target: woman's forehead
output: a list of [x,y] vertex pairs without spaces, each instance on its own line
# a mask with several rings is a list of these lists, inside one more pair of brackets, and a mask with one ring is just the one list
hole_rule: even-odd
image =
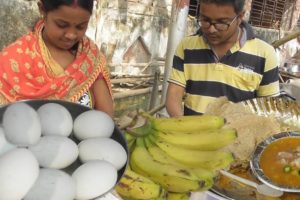
[[60,6],[59,8],[52,11],[48,12],[48,16],[52,17],[54,19],[64,21],[69,23],[78,24],[80,24],[89,21],[90,17],[91,17],[91,13],[84,9],[78,6],[76,7],[71,6],[67,6],[63,5],[64,6]]

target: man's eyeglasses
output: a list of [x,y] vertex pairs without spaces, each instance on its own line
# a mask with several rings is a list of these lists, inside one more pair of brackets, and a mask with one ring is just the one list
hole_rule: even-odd
[[216,22],[215,23],[210,21],[206,19],[200,18],[198,21],[200,26],[204,28],[209,28],[212,24],[216,30],[221,31],[225,31],[229,29],[229,28],[237,18],[238,16],[237,14],[232,20],[230,23]]

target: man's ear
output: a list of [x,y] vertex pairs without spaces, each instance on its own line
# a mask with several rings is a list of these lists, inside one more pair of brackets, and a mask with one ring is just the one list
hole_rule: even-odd
[[239,25],[241,24],[244,19],[245,11],[243,11],[239,13],[237,17],[237,21]]
[[244,9],[239,15],[241,20],[243,20],[246,12]]

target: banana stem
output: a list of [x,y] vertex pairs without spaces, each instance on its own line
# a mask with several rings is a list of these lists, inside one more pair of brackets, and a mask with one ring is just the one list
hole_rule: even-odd
[[165,107],[165,106],[164,102],[163,104],[161,104],[155,108],[147,112],[142,112],[139,114],[146,118],[151,120],[152,119],[155,117],[151,116],[160,110]]
[[141,112],[140,115],[150,120],[153,119],[153,116],[147,112]]
[[147,135],[151,132],[152,126],[150,122],[146,121],[144,125],[140,127],[134,128],[126,128],[126,130],[127,132],[135,137],[143,137]]

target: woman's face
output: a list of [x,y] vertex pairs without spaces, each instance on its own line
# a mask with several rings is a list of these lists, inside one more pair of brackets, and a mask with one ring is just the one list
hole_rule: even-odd
[[78,6],[76,7],[67,6],[63,5],[57,9],[46,13],[45,18],[45,24],[43,32],[43,37],[47,45],[51,45],[53,47],[64,50],[68,50],[72,48],[76,43],[82,39],[85,34],[91,14],[91,13],[84,9]]
[[219,5],[211,3],[201,3],[200,6],[200,22],[207,23],[205,24],[211,23],[224,24],[222,25],[216,25],[226,27],[224,30],[219,30],[213,25],[208,26],[210,27],[201,27],[201,29],[203,33],[206,37],[209,42],[213,45],[217,45],[220,44],[225,43],[235,36],[237,33],[240,22],[241,22],[242,14],[236,14],[234,9],[233,6],[227,5]]

